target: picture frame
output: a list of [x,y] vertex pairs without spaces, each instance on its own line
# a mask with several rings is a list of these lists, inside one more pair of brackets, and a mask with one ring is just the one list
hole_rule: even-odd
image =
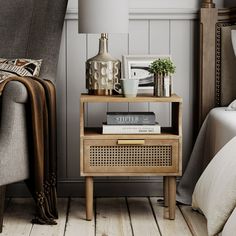
[[153,93],[154,89],[154,75],[149,73],[148,69],[150,64],[155,60],[159,58],[168,58],[172,59],[170,55],[123,55],[122,58],[122,77],[131,79],[138,78],[139,80],[139,84],[138,93]]

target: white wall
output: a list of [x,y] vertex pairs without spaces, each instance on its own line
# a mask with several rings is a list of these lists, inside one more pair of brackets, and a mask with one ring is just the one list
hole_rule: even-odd
[[[129,6],[131,9],[138,8],[144,9],[145,8],[154,8],[183,9],[198,9],[200,6],[201,0],[128,0],[129,2]],[[214,3],[215,1],[217,7],[220,8],[224,6],[230,6],[228,7],[235,6],[236,4],[236,0],[214,0]],[[68,9],[77,9],[78,5],[78,0],[69,0],[68,5]]]
[[[198,9],[200,6],[201,0],[128,0],[129,2],[129,6],[131,9],[136,8],[158,8],[187,9]],[[213,1],[217,4],[215,5],[220,8],[224,6],[235,6],[236,2],[236,0],[215,0]],[[70,9],[77,9],[78,5],[78,0],[69,0],[68,7]]]
[[[193,124],[193,84],[196,80],[194,54],[197,23],[197,9],[192,9],[196,4],[191,0],[183,0],[179,1],[175,0],[162,1],[144,0],[131,0],[130,4],[132,8],[130,12],[129,35],[109,35],[109,42],[110,53],[121,60],[123,54],[171,54],[173,60],[177,67],[177,71],[174,77],[174,92],[183,97],[184,103],[183,151],[184,155],[184,166],[190,154],[192,144]],[[77,0],[69,1],[68,13],[66,17],[62,40],[57,83],[58,121],[58,162],[59,178],[60,182],[59,186],[66,186],[62,193],[78,194],[82,194],[84,179],[80,177],[79,170],[79,97],[82,92],[86,92],[85,85],[85,61],[96,54],[98,49],[98,41],[99,35],[88,35],[78,34]],[[144,187],[146,195],[155,195],[160,189],[162,179],[154,177],[150,178],[134,178],[124,177],[122,178],[96,178],[97,194],[103,195],[106,194],[111,195],[114,191],[118,194],[131,195],[145,194],[139,189]],[[87,124],[90,126],[100,126],[105,119],[105,115],[106,111],[123,111],[148,110],[157,112],[158,119],[162,126],[170,123],[170,108],[168,104],[159,105],[144,103],[140,105],[124,103],[125,104],[90,104],[87,108]],[[166,9],[157,8],[159,5]],[[171,9],[166,7],[171,4]]]
[[[129,0],[129,7],[132,8],[198,8],[199,6],[199,1],[195,0]],[[78,4],[78,0],[69,0],[69,4],[68,7],[71,8],[77,8]]]

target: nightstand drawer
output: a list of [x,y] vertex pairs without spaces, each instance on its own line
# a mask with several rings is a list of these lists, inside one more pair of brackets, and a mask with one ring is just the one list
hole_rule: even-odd
[[84,150],[83,167],[84,173],[129,173],[134,174],[151,173],[155,174],[166,173],[177,173],[179,170],[179,163],[178,159],[179,153],[179,140],[154,140],[132,139],[116,139],[106,140],[102,140],[84,140]]

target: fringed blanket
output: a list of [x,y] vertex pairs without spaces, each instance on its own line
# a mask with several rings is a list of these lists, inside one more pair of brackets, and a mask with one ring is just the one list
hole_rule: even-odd
[[33,223],[44,224],[56,224],[54,219],[58,218],[57,204],[56,183],[57,164],[56,155],[56,95],[55,88],[51,81],[43,80],[37,78],[25,77],[10,77],[0,84],[0,93],[2,92],[6,84],[10,81],[18,81],[24,84],[28,91],[29,97],[29,109],[30,123],[28,126],[30,136],[28,140],[32,140],[29,145],[30,161],[29,159],[30,168],[30,178],[26,182],[29,189],[36,203],[37,209],[36,217],[32,221]]

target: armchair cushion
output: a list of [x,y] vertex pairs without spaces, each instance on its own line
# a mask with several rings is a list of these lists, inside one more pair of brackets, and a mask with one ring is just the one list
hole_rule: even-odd
[[8,59],[0,58],[0,82],[8,78],[16,75],[19,76],[34,76],[38,77],[39,75],[40,70],[42,62],[42,60],[22,59]]

